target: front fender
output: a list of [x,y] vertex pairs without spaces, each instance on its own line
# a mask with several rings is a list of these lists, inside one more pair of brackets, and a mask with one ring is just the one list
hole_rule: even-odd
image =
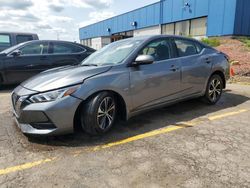
[[105,73],[95,76],[85,80],[80,89],[72,95],[82,100],[86,100],[91,96],[99,92],[104,91],[111,91],[120,95],[123,99],[125,103],[126,107],[127,114],[131,111],[132,107],[130,92],[129,73],[127,69],[123,70],[111,71],[109,71]]

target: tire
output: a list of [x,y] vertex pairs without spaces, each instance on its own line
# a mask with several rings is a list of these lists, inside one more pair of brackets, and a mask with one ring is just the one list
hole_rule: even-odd
[[222,79],[219,75],[215,74],[216,75],[212,75],[209,80],[206,88],[206,92],[203,98],[205,102],[211,105],[213,105],[217,103],[221,97],[223,88],[223,83]]
[[102,92],[89,99],[82,107],[80,117],[81,115],[81,125],[84,131],[89,134],[92,135],[101,135],[109,131],[114,124],[116,119],[117,109],[117,104],[115,98],[113,94],[108,92]]

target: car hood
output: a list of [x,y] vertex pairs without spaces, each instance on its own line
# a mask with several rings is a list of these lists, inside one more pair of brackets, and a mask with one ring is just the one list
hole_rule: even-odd
[[81,83],[86,79],[92,77],[110,70],[111,66],[100,67],[90,66],[64,66],[66,67],[62,67],[49,70],[41,73],[36,76],[29,79],[21,84],[24,88],[35,91],[39,92],[43,92],[73,85]]

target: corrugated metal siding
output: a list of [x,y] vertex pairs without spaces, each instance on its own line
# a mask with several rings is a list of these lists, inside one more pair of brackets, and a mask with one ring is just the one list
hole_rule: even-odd
[[[174,22],[182,20],[191,19],[193,18],[207,16],[208,14],[208,4],[209,0],[164,0],[163,3],[163,23],[167,23]],[[191,6],[189,7],[184,7],[185,3],[187,3]]]
[[[114,17],[94,24],[84,27],[80,29],[80,39],[93,38],[91,37],[106,36],[116,33],[126,31],[133,30],[136,28],[133,26],[131,26],[131,22],[137,21],[137,25],[136,29],[144,28],[147,27],[152,26],[159,25],[160,21],[160,2],[153,4],[133,11]],[[110,28],[110,34],[107,30],[107,28]]]
[[238,0],[236,10],[236,15],[234,29],[234,34],[237,35],[250,35],[250,0]]
[[207,35],[210,36],[230,35],[232,35],[234,32],[234,24],[236,8],[236,1],[238,0],[219,0],[213,1],[215,0],[210,0],[209,5],[208,22],[208,26]]
[[[208,16],[207,31],[207,35],[210,36],[231,35],[235,34],[242,35],[250,35],[250,13],[249,9],[250,5],[250,0],[162,0],[162,1],[115,17],[84,27],[80,29],[80,39],[92,38],[102,36],[108,36],[115,33],[138,29],[154,26],[161,24],[169,23],[174,22],[201,17]],[[137,22],[137,27],[131,26],[131,22],[135,21]],[[185,3],[189,3],[190,7],[184,7]],[[110,33],[106,30],[110,27]]]

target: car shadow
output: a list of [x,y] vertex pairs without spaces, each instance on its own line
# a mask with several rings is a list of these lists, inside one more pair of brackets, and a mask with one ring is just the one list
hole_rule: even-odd
[[6,93],[7,94],[13,91],[18,85],[4,85],[0,87],[0,94],[5,94]]
[[229,108],[237,106],[249,100],[250,98],[237,94],[232,93],[228,90],[226,90],[223,95],[220,101],[215,105],[208,105],[204,103],[199,100],[191,100],[166,107],[159,109],[150,111],[134,117],[126,122],[119,122],[113,127],[111,131],[106,134],[102,136],[90,136],[80,130],[73,134],[63,136],[43,137],[28,137],[29,141],[33,143],[51,146],[81,147],[82,146],[95,146],[117,141],[131,137],[136,135],[141,134],[154,130],[172,125],[178,124],[178,123],[195,119],[205,115]]

